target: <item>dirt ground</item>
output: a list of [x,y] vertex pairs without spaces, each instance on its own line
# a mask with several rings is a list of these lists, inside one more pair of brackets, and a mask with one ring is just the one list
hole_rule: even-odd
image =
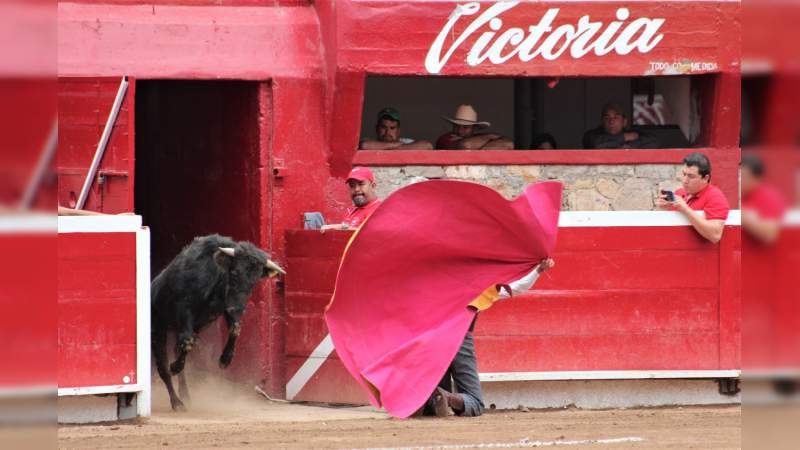
[[153,414],[150,418],[118,423],[97,425],[61,425],[58,430],[58,447],[65,449],[100,449],[179,448],[184,449],[327,448],[523,448],[553,446],[576,448],[629,449],[739,449],[741,437],[741,408],[737,406],[640,409],[595,411],[573,409],[538,411],[489,411],[479,418],[425,418],[404,420],[394,419],[369,407],[331,407],[270,402],[249,387],[224,385],[195,388],[189,413],[175,413],[170,410],[163,388],[157,385],[154,389]]

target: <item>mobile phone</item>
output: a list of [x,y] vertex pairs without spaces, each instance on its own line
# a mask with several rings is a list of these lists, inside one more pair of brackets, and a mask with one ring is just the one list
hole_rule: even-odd
[[665,196],[666,201],[670,202],[674,202],[675,200],[674,194],[672,191],[668,190],[660,190],[661,194]]

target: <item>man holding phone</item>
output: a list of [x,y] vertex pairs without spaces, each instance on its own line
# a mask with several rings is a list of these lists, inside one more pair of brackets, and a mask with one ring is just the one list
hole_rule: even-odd
[[[674,192],[662,190],[656,204],[657,210],[669,210],[678,211],[685,215],[697,232],[706,239],[713,243],[719,242],[723,235],[725,220],[727,219],[730,208],[729,203],[720,189],[710,184],[711,172],[711,163],[707,156],[698,152],[687,155],[683,160],[682,179],[682,187]],[[703,211],[705,216],[699,215],[694,211]]]

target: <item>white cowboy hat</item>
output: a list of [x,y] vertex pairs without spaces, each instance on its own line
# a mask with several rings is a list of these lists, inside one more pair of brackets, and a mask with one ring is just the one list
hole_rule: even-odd
[[471,105],[460,105],[457,109],[455,115],[451,118],[442,116],[443,119],[457,125],[472,126],[476,126],[482,128],[490,127],[490,122],[481,121],[477,121],[477,113]]

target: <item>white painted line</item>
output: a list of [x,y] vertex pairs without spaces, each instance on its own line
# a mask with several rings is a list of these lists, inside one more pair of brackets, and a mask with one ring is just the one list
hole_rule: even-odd
[[[730,370],[662,370],[640,371],[564,371],[542,372],[509,372],[479,373],[480,382],[538,381],[596,380],[658,379],[688,379],[711,378],[739,378],[743,371],[736,369]],[[326,360],[333,350],[332,339],[327,335],[286,385],[286,398],[291,401],[297,395]]]
[[784,217],[783,225],[793,226],[800,225],[800,209],[789,209]]
[[741,74],[750,76],[771,74],[774,70],[774,65],[770,59],[761,58],[763,59],[743,57],[741,60]]
[[52,395],[56,393],[57,385],[33,385],[35,386],[11,387],[0,387],[0,399],[20,398],[41,396],[48,395]]
[[[643,227],[676,226],[692,226],[687,218],[679,212],[667,211],[562,211],[559,216],[558,227]],[[731,210],[725,225],[741,225],[741,210]],[[699,215],[704,215],[703,211],[698,211]]]
[[85,233],[108,232],[136,232],[142,227],[142,220],[141,216],[133,215],[103,215],[101,216],[58,216],[58,233]]
[[58,216],[58,233],[82,233],[105,232],[135,232],[142,227],[142,220],[141,216],[135,215],[100,215],[96,216]]
[[603,380],[626,379],[682,379],[705,378],[738,378],[741,374],[741,370],[665,370],[643,371],[582,371],[526,372],[511,372],[481,373],[479,377],[481,382],[515,381],[538,381],[561,380]]
[[440,445],[409,447],[370,448],[364,450],[440,450],[461,449],[484,448],[518,448],[556,446],[567,446],[597,444],[613,444],[637,442],[644,442],[646,439],[639,437],[623,437],[621,438],[591,439],[581,440],[562,440],[550,441],[530,440],[526,438],[516,442],[500,443],[457,444],[449,445]]
[[103,386],[79,387],[58,388],[58,397],[65,396],[87,395],[104,394],[126,393],[133,392],[142,392],[145,388],[149,389],[149,386],[145,387],[139,383],[135,384]]
[[744,369],[742,372],[742,379],[747,380],[776,379],[774,378],[800,378],[800,368],[794,367],[789,367],[787,368],[762,368]]
[[136,296],[137,362],[136,370],[137,383],[144,388],[137,395],[136,404],[138,417],[149,417],[151,413],[151,332],[150,269],[150,233],[148,227],[141,227],[136,232]]
[[37,214],[14,214],[12,215],[0,215],[0,233],[55,233],[57,230],[57,222],[55,213],[51,215]]
[[334,347],[329,333],[314,350],[308,358],[289,381],[286,386],[286,394],[287,400],[293,400],[296,395],[300,392],[310,379],[327,359],[332,352]]

